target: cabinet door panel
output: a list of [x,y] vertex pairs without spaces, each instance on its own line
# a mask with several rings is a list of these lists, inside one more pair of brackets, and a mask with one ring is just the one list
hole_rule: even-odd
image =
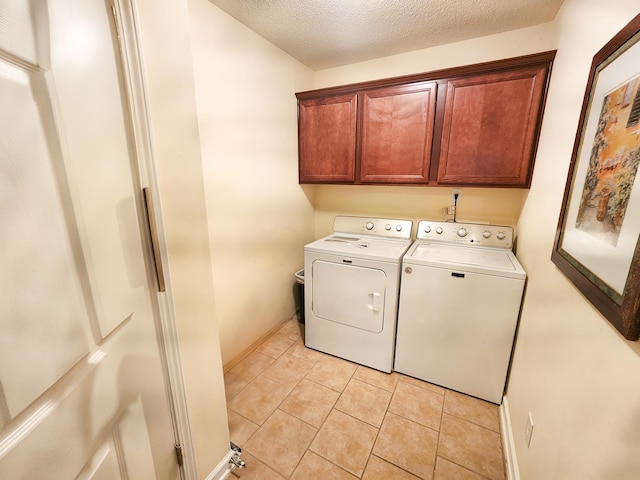
[[362,138],[360,173],[359,179],[363,183],[426,183],[428,179],[435,112],[436,84],[432,82],[385,88],[363,93]]
[[356,112],[357,108],[357,94],[350,94],[326,98],[303,100],[299,101],[299,179],[301,183],[319,182],[338,183],[352,183],[355,179]]
[[546,67],[542,66],[451,80],[447,84],[442,140],[439,159],[438,184],[469,184],[525,187],[529,186],[546,78]]

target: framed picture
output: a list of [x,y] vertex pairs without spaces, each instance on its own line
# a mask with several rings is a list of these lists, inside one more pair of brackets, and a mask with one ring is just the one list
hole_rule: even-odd
[[640,333],[640,181],[638,168],[640,164],[640,15],[638,15],[594,56],[583,104],[551,259],[582,293],[611,323],[627,340],[637,340]]

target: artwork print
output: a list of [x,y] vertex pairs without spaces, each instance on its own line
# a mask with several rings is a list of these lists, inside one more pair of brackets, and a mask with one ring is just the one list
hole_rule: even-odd
[[640,14],[638,14],[594,55],[586,87],[551,259],[558,268],[599,312],[628,340],[635,341],[640,338],[640,180],[636,180],[640,163]]
[[640,161],[640,74],[626,83],[607,94],[604,98],[592,147],[587,171],[575,225],[578,229],[612,245],[617,245],[620,231],[622,226]]

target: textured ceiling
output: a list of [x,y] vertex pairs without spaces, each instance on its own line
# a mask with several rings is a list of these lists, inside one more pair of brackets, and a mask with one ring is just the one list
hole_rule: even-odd
[[209,0],[215,5],[313,70],[319,70],[434,46],[526,27],[552,21],[564,0]]

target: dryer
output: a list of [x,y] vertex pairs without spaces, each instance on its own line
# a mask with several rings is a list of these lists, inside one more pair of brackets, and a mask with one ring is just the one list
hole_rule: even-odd
[[412,221],[407,220],[344,216],[337,216],[334,221],[334,233],[304,246],[305,296],[305,345],[310,348],[385,372],[390,373],[393,366],[401,258],[411,244]]
[[408,375],[498,404],[502,401],[519,315],[526,275],[512,251],[513,231],[511,227],[462,223],[419,221],[417,239],[403,258],[395,359],[395,370]]

